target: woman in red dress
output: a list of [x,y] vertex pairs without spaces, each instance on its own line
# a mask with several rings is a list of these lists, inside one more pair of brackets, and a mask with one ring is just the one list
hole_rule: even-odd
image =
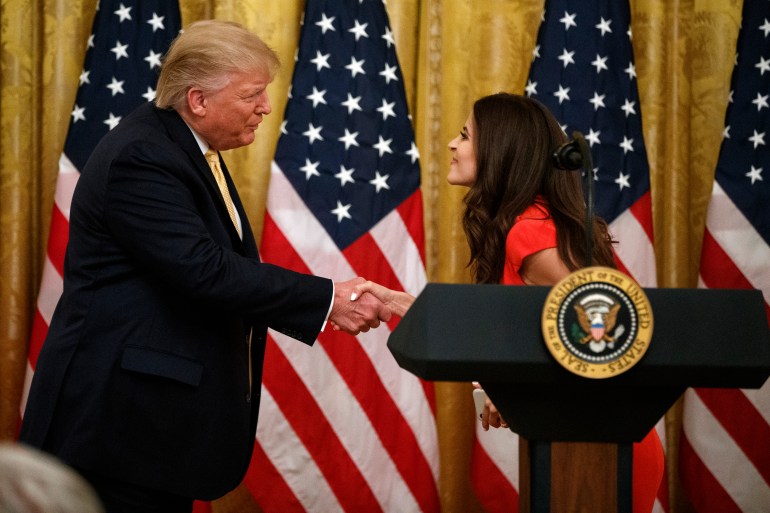
[[[580,174],[556,169],[552,159],[553,151],[567,141],[567,137],[549,110],[537,101],[523,96],[500,93],[477,100],[460,134],[448,144],[452,157],[447,179],[449,183],[470,188],[464,199],[463,227],[470,247],[470,267],[476,283],[553,286],[564,277],[582,267],[587,260],[584,222],[586,207]],[[653,429],[642,442],[633,445],[633,513],[650,513],[663,475],[663,452],[657,433]],[[597,217],[594,221],[591,263],[616,268],[611,240],[606,222]],[[398,315],[403,315],[415,298],[368,282],[358,287],[356,295],[371,291]],[[494,406],[488,401],[482,419],[484,427],[507,427]]]

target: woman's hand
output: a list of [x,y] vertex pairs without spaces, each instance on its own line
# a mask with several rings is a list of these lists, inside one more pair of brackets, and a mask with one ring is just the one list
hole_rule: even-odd
[[404,292],[392,290],[371,281],[367,281],[357,285],[353,288],[353,292],[350,298],[353,302],[366,293],[370,293],[378,299],[394,314],[403,317],[406,312],[414,302],[415,298],[409,294]]
[[[488,431],[489,427],[498,428],[508,428],[507,424],[502,417],[500,413],[491,401],[487,395],[485,402],[485,406],[481,415],[482,428],[486,431]],[[481,385],[477,382],[473,382],[473,388],[482,389]]]

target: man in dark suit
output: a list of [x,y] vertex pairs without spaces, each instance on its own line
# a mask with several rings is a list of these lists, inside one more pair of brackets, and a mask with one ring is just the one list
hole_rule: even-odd
[[[246,472],[254,444],[266,332],[268,327],[311,345],[327,321],[354,335],[390,318],[390,311],[370,295],[351,303],[352,287],[363,279],[337,283],[262,263],[243,208],[218,152],[250,144],[263,117],[272,111],[266,90],[278,67],[277,57],[258,37],[235,23],[208,21],[190,25],[173,43],[163,63],[155,101],[139,108],[102,139],[83,170],[73,197],[62,295],[37,363],[20,436],[21,441],[42,448],[76,468],[94,485],[109,513],[190,512],[193,499],[215,499],[237,486]],[[221,172],[227,185],[217,185],[215,173]],[[203,155],[213,150],[212,168]]]

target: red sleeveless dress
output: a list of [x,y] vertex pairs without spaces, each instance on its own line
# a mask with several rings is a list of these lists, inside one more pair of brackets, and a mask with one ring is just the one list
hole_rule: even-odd
[[[525,257],[545,249],[557,247],[556,229],[544,203],[535,203],[526,209],[517,219],[507,236],[505,266],[501,283],[509,285],[525,285],[518,272]],[[641,442],[633,444],[633,513],[651,513],[664,472],[664,455],[662,445],[655,428]]]

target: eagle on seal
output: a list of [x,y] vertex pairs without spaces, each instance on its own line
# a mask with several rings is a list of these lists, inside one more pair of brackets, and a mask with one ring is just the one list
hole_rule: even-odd
[[619,303],[615,303],[605,314],[594,310],[590,315],[582,305],[575,305],[574,307],[577,314],[579,324],[582,329],[587,335],[580,339],[581,344],[592,342],[601,343],[599,342],[612,343],[616,340],[608,334],[614,330],[620,305]]

